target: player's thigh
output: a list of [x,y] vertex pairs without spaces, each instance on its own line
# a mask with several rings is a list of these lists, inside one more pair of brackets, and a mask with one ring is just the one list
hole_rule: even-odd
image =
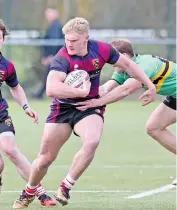
[[176,111],[173,109],[169,107],[163,103],[161,103],[154,111],[151,115],[147,123],[147,128],[151,127],[152,128],[163,129],[170,125],[175,123],[176,121]]
[[72,130],[71,126],[67,123],[46,123],[44,129],[40,150],[40,155],[45,154],[47,154],[52,157],[56,157],[58,153],[59,150],[62,146],[69,138],[71,134]]
[[15,132],[14,127],[12,121],[10,117],[7,117],[7,118],[0,122],[0,150],[4,152],[4,153],[8,153],[13,150],[17,149],[17,143],[16,145],[15,134],[14,136]]
[[15,157],[17,154],[19,150],[18,148],[14,134],[11,132],[3,132],[5,133],[1,133],[5,135],[0,135],[0,151],[2,151],[5,155],[10,156],[11,156]]
[[102,134],[104,124],[103,119],[101,116],[94,114],[92,114],[85,117],[75,124],[74,129],[75,133],[79,136],[81,137],[82,141],[97,141],[97,143],[99,142]]

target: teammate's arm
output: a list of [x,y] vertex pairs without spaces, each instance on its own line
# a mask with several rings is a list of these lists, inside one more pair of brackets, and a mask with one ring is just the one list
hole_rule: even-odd
[[47,79],[46,89],[46,93],[48,97],[59,98],[70,98],[85,97],[89,94],[90,88],[90,82],[85,81],[85,79],[83,79],[84,84],[82,85],[86,88],[74,88],[64,83],[63,83],[66,77],[66,73],[65,72],[52,70],[53,71],[50,71],[48,76]]
[[25,93],[23,89],[20,85],[19,83],[18,85],[14,87],[10,87],[10,90],[12,95],[20,106],[23,107],[24,110],[26,114],[33,118],[34,118],[34,122],[37,123],[38,123],[38,117],[37,113],[33,111],[30,107]]
[[8,66],[8,68],[5,81],[6,83],[10,88],[11,93],[17,102],[24,110],[26,114],[33,118],[35,123],[38,123],[38,117],[36,113],[30,107],[28,103],[27,98],[23,89],[20,85],[18,81],[18,80],[15,68],[12,62],[10,62]]

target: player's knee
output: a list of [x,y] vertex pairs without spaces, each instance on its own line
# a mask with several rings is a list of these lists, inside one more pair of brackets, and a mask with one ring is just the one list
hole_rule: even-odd
[[147,134],[153,137],[153,136],[157,135],[158,129],[158,128],[151,123],[147,122],[146,126],[146,130]]
[[99,144],[100,140],[99,138],[94,138],[86,140],[83,146],[85,152],[89,154],[94,154]]
[[39,171],[41,169],[45,169],[49,167],[52,163],[51,161],[47,160],[43,162],[40,162],[38,166]]
[[38,167],[40,169],[48,168],[53,162],[55,159],[54,157],[49,155],[50,156],[45,155],[47,156],[43,155],[38,157],[39,158]]
[[5,155],[9,158],[14,161],[17,159],[18,153],[18,149],[16,148],[5,148],[7,149],[3,149],[5,150],[3,151]]

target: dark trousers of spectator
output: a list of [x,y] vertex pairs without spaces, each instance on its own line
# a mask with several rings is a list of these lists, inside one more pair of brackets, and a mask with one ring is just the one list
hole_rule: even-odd
[[46,70],[44,73],[42,84],[42,86],[35,95],[35,98],[42,99],[46,91],[46,84],[47,78],[49,71],[49,65],[48,67],[47,65]]

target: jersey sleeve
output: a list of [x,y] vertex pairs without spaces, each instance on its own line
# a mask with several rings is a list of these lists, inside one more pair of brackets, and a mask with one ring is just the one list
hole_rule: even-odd
[[58,54],[57,52],[57,56],[56,54],[53,59],[49,68],[49,71],[53,70],[67,73],[70,66],[69,61],[61,52],[60,54],[60,50]]
[[6,79],[5,81],[8,86],[12,87],[16,87],[18,84],[19,83],[18,80],[15,68],[13,64],[13,63],[10,62],[8,66],[7,72]]
[[105,62],[113,65],[114,64],[117,62],[120,56],[119,52],[118,52],[109,44],[103,42],[99,42],[99,50],[101,55],[105,61]]
[[119,72],[115,71],[112,76],[111,80],[114,80],[119,84],[121,85],[129,78],[131,77],[125,72]]

